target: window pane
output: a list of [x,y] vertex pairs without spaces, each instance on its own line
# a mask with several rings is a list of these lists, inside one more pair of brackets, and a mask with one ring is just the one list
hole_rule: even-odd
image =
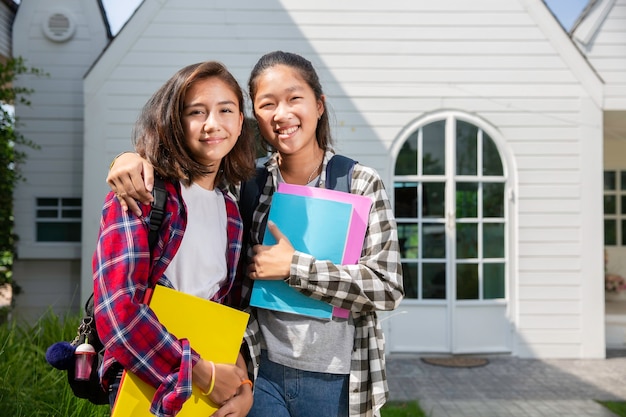
[[483,175],[494,176],[503,176],[503,169],[501,160],[500,155],[492,139],[483,131]]
[[76,222],[68,223],[57,222],[53,223],[37,222],[37,241],[42,242],[81,242],[81,223]]
[[503,263],[497,263],[495,264],[485,264],[484,267],[483,290],[483,298],[488,299],[505,298],[505,275],[504,273],[505,269]]
[[423,211],[422,215],[426,218],[434,218],[432,217],[440,218],[444,217],[445,209],[445,183],[422,183],[423,191],[423,205],[422,207]]
[[620,199],[621,206],[620,209],[620,213],[622,214],[626,214],[626,195],[622,195]]
[[36,199],[37,203],[37,206],[42,206],[57,207],[59,204],[59,200],[56,198],[38,198]]
[[423,229],[423,240],[422,238],[423,245],[422,249],[424,258],[445,258],[446,254],[445,245],[445,225],[441,223],[436,224],[432,223],[424,223],[422,227]]
[[496,218],[504,218],[504,183],[483,183],[483,217]]
[[469,224],[457,223],[457,235],[456,239],[457,259],[463,259],[476,258],[478,253],[478,243],[477,236],[478,238],[477,225],[475,224]]
[[81,199],[79,198],[62,198],[61,200],[61,204],[66,207],[81,207]]
[[620,171],[620,189],[622,190],[626,190],[626,171]]
[[604,171],[604,190],[616,190],[616,172],[612,171]]
[[46,210],[41,209],[37,210],[37,218],[58,218],[58,210],[54,209],[55,210]]
[[68,210],[70,209],[64,209],[66,210],[62,210],[62,217],[67,219],[68,218],[75,218],[80,219],[81,217],[81,209],[74,209]]
[[626,220],[621,220],[621,240],[622,240],[621,244],[622,246],[626,246]]
[[423,265],[423,276],[422,299],[446,299],[446,270],[445,263],[427,263]]
[[604,221],[604,232],[605,238],[604,236],[605,245],[611,246],[615,246],[617,241],[616,226],[616,220],[606,219]]
[[456,128],[456,175],[477,175],[477,140],[478,128],[471,124],[458,120],[457,119]]
[[398,223],[397,227],[398,229],[398,233],[400,249],[402,258],[407,258],[414,259],[418,257],[418,248],[419,244],[418,235],[418,224],[410,224]]
[[418,183],[414,182],[394,182],[395,212],[395,218],[417,218],[417,187]]
[[457,183],[456,198],[456,218],[476,218],[478,213],[477,208],[477,201],[478,187],[477,183]]
[[457,300],[470,299],[478,299],[479,297],[478,288],[479,290],[478,281],[478,266],[475,264],[456,264],[457,274],[456,280],[457,288]]
[[423,151],[424,155],[422,163],[423,163],[423,175],[443,175],[445,172],[445,121],[437,121],[423,127]]
[[418,295],[417,292],[418,284],[417,264],[413,263],[406,263],[402,262],[403,279],[403,283],[405,294],[405,299],[409,298],[416,299]]
[[413,132],[403,145],[398,155],[395,170],[395,175],[417,175],[418,147],[417,145],[418,141],[418,132]]
[[616,203],[616,196],[612,195],[604,195],[604,214],[612,214],[612,215],[616,214],[617,210]]
[[504,235],[504,224],[500,223],[496,224],[485,223],[483,226],[483,241],[484,251],[483,258],[504,258],[504,248],[505,244]]

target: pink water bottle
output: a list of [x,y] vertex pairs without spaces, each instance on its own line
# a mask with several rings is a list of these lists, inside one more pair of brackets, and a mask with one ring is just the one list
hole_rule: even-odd
[[89,380],[91,373],[92,369],[93,359],[96,353],[92,345],[87,343],[83,343],[78,346],[75,351],[75,380]]

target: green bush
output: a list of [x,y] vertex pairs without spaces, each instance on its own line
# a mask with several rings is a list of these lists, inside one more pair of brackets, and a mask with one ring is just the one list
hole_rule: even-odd
[[54,368],[47,363],[45,356],[47,348],[53,343],[64,340],[71,341],[75,336],[80,317],[67,317],[62,320],[49,310],[35,325],[21,324],[11,321],[0,325],[0,404],[2,404],[2,415],[14,417],[106,417],[110,415],[109,406],[95,406],[87,401],[74,396],[67,382],[66,372]]

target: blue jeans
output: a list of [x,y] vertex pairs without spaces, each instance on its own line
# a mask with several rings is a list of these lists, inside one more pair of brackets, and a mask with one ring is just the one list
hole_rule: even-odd
[[254,390],[254,404],[247,417],[348,417],[348,387],[349,375],[342,375],[304,371],[288,367],[269,361],[266,351],[262,351],[258,378],[256,380]]

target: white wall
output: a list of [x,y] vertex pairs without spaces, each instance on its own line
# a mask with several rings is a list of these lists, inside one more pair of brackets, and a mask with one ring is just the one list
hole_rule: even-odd
[[[15,194],[15,231],[19,235],[18,254],[14,277],[17,283],[27,287],[17,301],[17,313],[23,305],[30,310],[40,303],[40,310],[46,309],[42,292],[33,290],[29,283],[40,282],[43,289],[68,288],[68,283],[77,284],[76,276],[60,274],[58,270],[75,273],[81,256],[80,243],[37,243],[35,235],[35,205],[37,197],[82,197],[83,103],[83,76],[107,44],[107,34],[97,0],[26,0],[21,3],[14,23],[13,49],[14,55],[24,57],[27,66],[43,69],[50,77],[21,76],[15,83],[35,90],[30,97],[31,106],[16,105],[16,114],[21,123],[20,133],[40,146],[40,150],[27,149],[28,158],[22,169],[27,181],[18,185]],[[65,42],[52,41],[44,35],[43,26],[51,12],[61,12],[71,17],[75,30],[73,36]],[[49,304],[68,309],[78,307],[77,287],[56,293],[50,292]]]

